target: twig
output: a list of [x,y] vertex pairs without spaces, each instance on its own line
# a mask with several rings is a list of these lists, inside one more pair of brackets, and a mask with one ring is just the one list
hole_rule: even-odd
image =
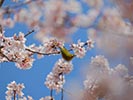
[[8,58],[7,56],[0,52],[0,54],[8,60],[9,61],[4,61],[6,62],[10,61],[11,62],[16,62],[16,61]]
[[14,100],[16,100],[16,90],[13,90],[14,96]]
[[[64,91],[62,87],[61,89],[61,100],[63,100],[64,96]],[[63,82],[63,73],[61,73],[62,79]]]
[[24,49],[30,52],[42,55],[49,55],[56,54],[60,54],[60,51],[55,52],[51,53],[44,53],[32,50],[28,48]]
[[[14,60],[12,60],[8,58],[5,54],[3,54],[1,50],[4,46],[1,46],[0,49],[0,56],[5,57],[8,61],[13,62],[17,62]],[[6,62],[6,61],[5,60],[5,62]]]
[[61,100],[63,100],[64,96],[64,91],[65,90],[61,89]]
[[[1,8],[5,0],[0,0],[0,8]],[[0,32],[2,35],[3,32],[2,25],[0,25]]]
[[82,48],[88,44],[89,43],[85,43],[81,46]]
[[32,30],[30,31],[26,34],[23,36],[26,37],[32,33],[36,31]]
[[52,99],[53,97],[53,88],[52,90],[51,88],[50,93],[51,100],[54,100]]
[[1,24],[0,26],[0,34],[4,33],[3,32],[3,29]]
[[1,8],[5,0],[0,0],[0,8]]
[[62,89],[63,91],[69,95],[72,96],[72,93],[71,93],[65,89],[63,87]]

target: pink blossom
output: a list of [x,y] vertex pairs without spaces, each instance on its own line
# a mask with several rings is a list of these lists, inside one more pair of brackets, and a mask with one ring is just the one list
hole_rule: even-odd
[[21,60],[16,62],[16,66],[21,69],[30,69],[33,63],[34,59],[29,57],[24,57],[26,58],[22,59]]
[[90,40],[86,40],[88,41],[86,42],[88,46],[89,49],[94,48],[94,41],[92,39],[88,39]]
[[43,97],[39,100],[56,100],[54,98],[50,96],[46,96],[46,97],[43,98]]
[[133,19],[133,12],[132,14],[133,6],[133,1],[131,0],[110,0],[113,1],[115,3],[120,13],[123,18],[128,18],[132,23]]
[[20,0],[12,0],[12,2],[18,2]]
[[132,80],[131,77],[133,76],[129,76],[128,71],[128,70],[125,65],[120,64],[113,68],[110,67],[108,62],[106,58],[103,56],[97,56],[93,58],[92,58],[87,75],[87,79],[84,81],[85,91],[84,89],[84,94],[82,100],[86,100],[88,98],[94,98],[91,100],[95,100],[97,98],[102,98],[108,100],[126,100],[128,98],[130,100],[131,100],[132,96],[130,93],[132,90],[133,89],[131,85],[129,85]]
[[35,100],[30,96],[26,96],[28,97],[24,96],[23,97],[19,97],[18,100]]
[[45,52],[46,53],[51,53],[58,52],[57,48],[63,46],[64,44],[64,42],[55,38],[48,38],[50,39],[46,38],[43,43],[43,46],[41,51]]
[[32,53],[26,50],[26,48],[25,44],[26,40],[23,33],[21,32],[20,31],[19,36],[14,35],[13,37],[7,37],[1,36],[0,41],[0,45],[4,47],[1,48],[1,53],[2,53],[0,57],[2,58],[1,61],[1,62],[4,61],[10,61],[15,62],[18,67],[18,68],[23,69],[27,69],[31,68],[32,64],[34,60],[32,57],[30,57]]
[[89,28],[87,31],[88,36],[93,40],[96,38],[97,34],[97,30],[93,28]]
[[102,7],[104,4],[104,0],[82,0],[85,2],[90,6],[98,9]]
[[25,88],[24,85],[25,84],[16,84],[16,82],[14,81],[12,82],[9,84],[8,83],[7,90],[8,88],[7,92],[6,90],[7,98],[9,97],[13,97],[14,96],[14,92],[17,93],[15,94],[21,97],[25,94],[21,91]]
[[54,89],[58,92],[60,92],[63,87],[64,82],[65,84],[65,79],[63,75],[57,75],[51,72],[47,75],[47,76],[45,84],[47,87],[48,88],[52,90],[53,89]]
[[72,44],[72,46],[71,46],[73,50],[75,55],[80,58],[83,58],[84,57],[86,52],[85,47],[83,47],[84,43],[85,42],[80,42],[80,41],[79,39],[78,44]]
[[6,19],[3,20],[3,25],[6,26],[10,27],[11,29],[14,25],[14,21],[10,18]]
[[84,27],[88,27],[92,25],[94,22],[96,18],[99,14],[99,10],[93,9],[91,9],[91,10],[86,13],[88,14],[81,14],[77,15],[73,21],[73,24],[76,26]]
[[63,86],[65,82],[65,78],[64,74],[66,74],[70,73],[71,69],[72,71],[72,66],[73,66],[71,62],[67,62],[62,59],[59,59],[56,63],[52,71],[53,72],[50,72],[47,76],[45,83],[46,86],[50,89],[54,89],[58,92],[60,92],[63,87]]
[[61,59],[59,59],[56,63],[53,69],[53,73],[59,75],[57,74],[62,74],[60,73],[64,74],[68,74],[72,71],[73,67],[72,62],[66,62],[65,60]]
[[75,0],[68,0],[68,2],[64,5],[66,10],[73,13],[81,13],[81,9],[82,10],[80,2]]

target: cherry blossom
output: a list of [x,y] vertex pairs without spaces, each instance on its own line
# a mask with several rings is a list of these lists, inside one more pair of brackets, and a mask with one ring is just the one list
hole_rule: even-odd
[[64,61],[63,59],[59,59],[56,63],[52,71],[53,72],[50,72],[47,76],[45,84],[48,88],[52,90],[53,89],[54,89],[58,92],[61,92],[59,91],[63,88],[63,84],[65,83],[65,78],[64,74],[66,74],[70,73],[73,67],[72,63],[70,62]]
[[133,1],[131,0],[110,0],[114,2],[120,13],[123,18],[128,18],[132,23],[133,19],[133,12],[132,14],[133,6]]
[[[116,98],[122,98],[120,99],[125,100],[127,97],[130,100],[131,100],[132,96],[124,91],[125,90],[129,92],[130,94],[129,90],[130,92],[132,89],[130,90],[129,87],[132,88],[130,85],[128,85],[132,79],[129,77],[133,77],[128,75],[128,70],[125,65],[120,64],[113,68],[110,67],[108,62],[106,58],[103,56],[96,56],[94,59],[93,57],[89,66],[89,72],[87,74],[87,78],[84,82],[85,89],[83,98],[81,99],[84,100],[87,98],[94,98],[91,100],[95,100],[97,98],[103,98],[107,100],[114,100],[112,99],[118,100],[120,100]],[[123,97],[123,92],[126,95],[124,96]]]
[[45,40],[43,43],[44,52],[47,53],[49,53],[58,52],[57,47],[62,47],[64,44],[64,42],[53,38],[49,39],[48,38],[46,39]]
[[17,99],[20,100],[32,100],[34,99],[30,96],[25,97],[24,95],[24,97]]
[[80,42],[80,41],[79,39],[78,44],[72,44],[72,46],[71,46],[73,50],[75,55],[80,58],[84,58],[82,57],[85,56],[86,51],[84,47],[83,48],[84,42]]
[[14,2],[18,2],[20,0],[11,0]]
[[[9,99],[10,100],[12,97],[14,97],[14,95],[17,95],[21,97],[23,97],[24,93],[22,91],[25,87],[24,87],[24,84],[21,84],[20,83],[18,84],[14,81],[9,84],[8,84],[7,88],[8,90],[6,92],[7,97],[6,98],[7,98],[7,100]],[[10,99],[9,98],[10,98]]]
[[58,74],[56,75],[61,74],[68,74],[72,71],[73,67],[72,62],[68,62],[62,59],[59,59],[58,62],[57,61],[53,69],[53,73]]
[[26,49],[25,43],[26,39],[24,38],[24,34],[20,32],[19,35],[19,36],[14,35],[13,37],[5,37],[3,34],[0,39],[1,39],[0,41],[1,41],[0,43],[1,47],[1,51],[2,55],[1,53],[1,58],[4,58],[0,60],[3,62],[4,61],[8,61],[15,62],[18,68],[23,69],[27,69],[27,68],[29,69],[31,67],[34,60],[34,59],[29,56],[32,54],[32,53],[28,51],[26,51],[25,47]]
[[86,40],[88,41],[86,42],[88,46],[89,50],[90,49],[94,48],[94,43],[95,43],[92,39],[88,39],[90,40]]
[[13,97],[14,99],[15,100],[32,100],[34,99],[30,96],[26,96],[28,97],[24,96],[24,93],[22,91],[25,87],[23,83],[21,85],[20,83],[18,84],[14,81],[10,83],[10,85],[9,83],[7,87],[8,91],[7,89],[6,94],[8,96],[4,97],[7,99],[5,100],[12,100]]
[[42,100],[56,100],[54,98],[50,96],[46,96],[46,97],[39,99]]
[[90,0],[84,0],[84,2],[85,2],[90,6],[98,9],[102,7],[104,4],[104,0],[92,0],[94,1]]
[[84,27],[91,27],[98,16],[100,12],[99,10],[93,9],[89,11],[88,10],[87,14],[81,14],[75,17],[74,21],[73,19],[73,23],[75,26]]
[[[93,25],[93,23],[99,14],[100,12],[101,11],[97,9],[93,9],[89,10],[87,14],[84,14],[82,11],[83,6],[81,5],[79,1],[73,0],[66,0],[68,1],[62,0],[55,1],[53,0],[45,1],[45,2],[41,0],[28,0],[23,2],[22,2],[21,6],[26,5],[27,8],[19,8],[19,11],[17,8],[18,6],[14,6],[8,9],[8,7],[4,9],[1,9],[1,12],[2,11],[0,20],[1,20],[3,26],[8,26],[12,27],[18,22],[25,23],[29,27],[34,28],[38,30],[36,37],[40,40],[44,40],[43,37],[47,35],[50,35],[55,36],[59,38],[65,38],[66,36],[75,32],[79,26],[82,27],[87,27]],[[13,14],[13,18],[5,18],[3,15],[11,16],[9,15]],[[97,0],[94,1],[98,6],[101,1],[99,3]],[[70,17],[72,16],[69,13],[75,14],[75,16]],[[15,7],[16,7],[16,9],[14,9]],[[28,17],[27,15],[28,12]],[[87,0],[86,2],[88,2]],[[31,20],[31,16],[32,18]],[[52,13],[49,13],[50,12]]]
[[50,90],[54,89],[58,92],[60,92],[63,87],[64,82],[65,84],[65,79],[63,75],[57,75],[51,72],[47,75],[47,76],[45,84]]

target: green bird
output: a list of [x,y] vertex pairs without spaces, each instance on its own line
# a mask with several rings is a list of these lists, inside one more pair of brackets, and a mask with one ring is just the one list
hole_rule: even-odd
[[70,61],[74,58],[72,57],[75,57],[75,55],[70,53],[65,47],[59,47],[60,49],[60,51],[64,60],[69,61]]

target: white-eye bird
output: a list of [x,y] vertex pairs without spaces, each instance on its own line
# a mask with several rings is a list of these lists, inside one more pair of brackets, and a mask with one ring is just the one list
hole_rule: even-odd
[[72,57],[75,57],[75,55],[70,53],[64,46],[63,47],[59,47],[60,49],[60,51],[64,60],[69,61],[70,61],[74,58]]

